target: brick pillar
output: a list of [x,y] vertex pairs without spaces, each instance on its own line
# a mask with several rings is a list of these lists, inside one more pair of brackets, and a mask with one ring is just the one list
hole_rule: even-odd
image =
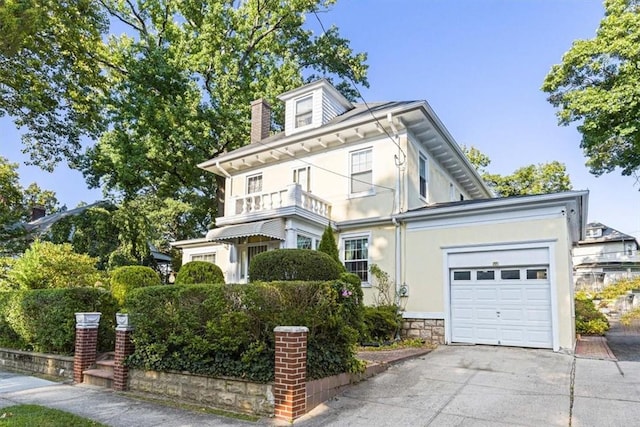
[[306,376],[307,340],[308,328],[295,326],[286,327],[282,326],[274,328],[275,336],[275,379],[274,383],[275,417],[289,421],[292,421],[306,413]]
[[74,381],[77,383],[83,383],[83,371],[87,370],[94,364],[96,360],[98,329],[101,313],[97,312],[91,312],[89,313],[75,313],[76,319],[76,331],[74,361]]
[[133,353],[134,349],[133,343],[131,338],[134,328],[130,325],[128,315],[119,313],[117,315],[116,339],[115,346],[113,389],[120,391],[126,391],[128,388],[128,374],[129,368],[125,366],[125,361],[127,357]]

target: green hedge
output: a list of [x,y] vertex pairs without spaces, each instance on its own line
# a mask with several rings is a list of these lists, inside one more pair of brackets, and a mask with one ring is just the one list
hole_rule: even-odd
[[135,266],[124,266],[116,268],[111,274],[110,285],[112,294],[118,303],[122,306],[128,293],[133,289],[141,287],[161,285],[160,275],[150,267],[137,265]]
[[249,268],[249,277],[252,282],[257,281],[271,282],[272,281],[299,281],[332,280],[338,279],[343,271],[337,263],[330,256],[323,252],[305,249],[280,249],[269,251],[258,254],[252,258]]
[[49,289],[0,292],[0,346],[38,352],[68,355],[74,353],[75,339],[75,312],[93,312],[97,311],[102,313],[99,329],[98,351],[113,351],[115,336],[115,314],[117,310],[117,303],[109,292],[94,288],[72,288],[70,289]]
[[362,301],[359,290],[344,281],[325,282],[285,282],[255,283],[251,285],[190,285],[153,287],[136,289],[129,296],[126,303],[135,328],[133,336],[136,351],[128,360],[129,366],[150,370],[164,371],[171,370],[218,376],[228,376],[264,382],[272,381],[274,373],[274,327],[279,326],[305,326],[309,327],[308,356],[308,377],[316,378],[359,369],[361,364],[354,358],[354,350],[362,325]]
[[177,274],[175,283],[176,285],[191,284],[198,284],[225,283],[224,275],[221,269],[216,265],[209,262],[201,261],[192,261],[183,265]]

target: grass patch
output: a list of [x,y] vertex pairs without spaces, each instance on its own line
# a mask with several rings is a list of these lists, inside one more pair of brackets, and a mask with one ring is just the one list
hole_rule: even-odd
[[35,405],[16,405],[0,409],[0,426],[25,427],[31,427],[35,426],[42,427],[87,427],[91,426],[100,427],[107,427],[106,425],[67,412]]

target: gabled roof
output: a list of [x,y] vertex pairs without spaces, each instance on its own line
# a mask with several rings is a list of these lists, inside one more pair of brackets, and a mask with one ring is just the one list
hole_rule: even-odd
[[57,222],[66,217],[78,215],[91,208],[101,206],[106,206],[111,204],[110,202],[103,200],[90,204],[67,210],[61,211],[45,216],[24,224],[24,227],[27,232],[31,234],[41,234],[45,233]]
[[579,242],[579,245],[584,245],[602,243],[609,242],[632,241],[636,243],[636,246],[639,246],[637,241],[634,237],[627,234],[623,233],[604,224],[597,222],[592,222],[587,225],[587,230],[592,229],[602,229],[602,234],[598,237],[587,237]]

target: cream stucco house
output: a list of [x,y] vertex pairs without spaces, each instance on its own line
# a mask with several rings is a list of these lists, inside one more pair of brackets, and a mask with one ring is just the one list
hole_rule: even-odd
[[204,238],[173,243],[183,251],[183,261],[204,260],[217,263],[225,273],[227,283],[247,283],[248,263],[256,253],[279,248],[316,248],[324,228],[329,224],[337,231],[339,249],[346,268],[361,277],[366,298],[371,298],[370,264],[376,263],[393,277],[404,308],[405,334],[444,343],[457,342],[572,350],[574,343],[573,291],[571,249],[584,235],[588,195],[587,191],[498,199],[492,194],[426,101],[352,104],[324,79],[280,95],[286,111],[284,132],[269,136],[270,108],[264,101],[253,102],[251,144],[206,161],[198,166],[225,178],[224,213],[216,219],[216,225]]

